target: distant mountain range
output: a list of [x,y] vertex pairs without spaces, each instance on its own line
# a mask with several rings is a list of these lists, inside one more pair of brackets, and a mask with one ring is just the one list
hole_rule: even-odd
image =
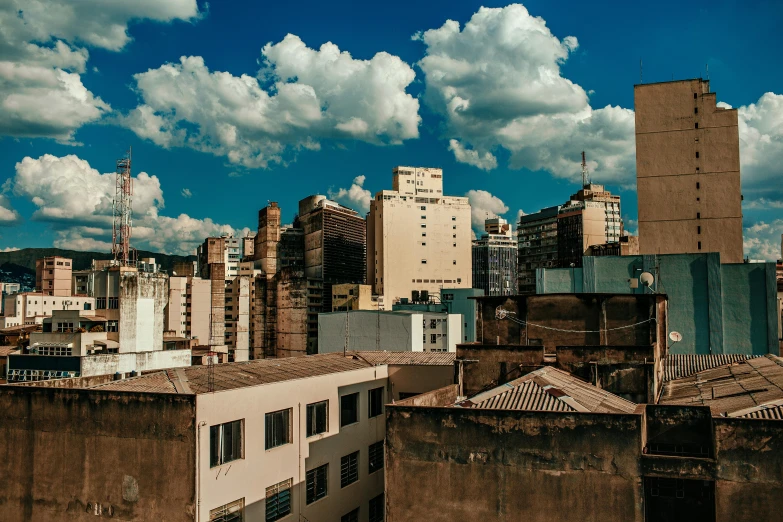
[[[90,269],[92,260],[106,260],[114,258],[111,253],[101,252],[88,252],[51,248],[26,248],[20,250],[5,252],[0,252],[0,282],[17,282],[28,288],[34,286],[35,278],[35,265],[36,259],[53,256],[59,256],[72,259],[74,270]],[[184,256],[163,254],[139,250],[137,254],[139,259],[153,257],[162,269],[171,273],[174,264],[179,262],[196,260],[196,256]]]

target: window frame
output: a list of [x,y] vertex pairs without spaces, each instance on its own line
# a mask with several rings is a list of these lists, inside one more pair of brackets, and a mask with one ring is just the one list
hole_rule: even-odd
[[369,522],[383,522],[385,514],[385,505],[384,492],[369,500]]
[[[306,437],[309,438],[329,431],[329,401],[327,400],[311,403],[306,405]],[[318,432],[318,422],[317,409],[320,405],[324,407],[324,429]],[[311,418],[311,410],[313,415]]]
[[[265,495],[265,522],[273,522],[279,520],[291,514],[292,494],[292,489],[293,479],[291,478],[266,488]],[[271,517],[270,515],[270,501],[274,502],[276,511]],[[282,510],[279,508],[281,496],[283,500],[282,504],[283,506]]]
[[[340,396],[340,426],[341,428],[355,424],[359,422],[360,395],[359,391],[354,393],[352,393]],[[353,421],[347,422],[344,416],[344,412],[346,411],[344,407],[344,401],[352,396],[355,400],[354,412]]]
[[368,474],[371,474],[384,468],[384,439],[369,445],[368,450]]
[[359,452],[358,450],[342,457],[341,456],[340,471],[340,485],[341,489],[359,481]]
[[[218,467],[244,458],[244,424],[245,418],[231,421],[210,426],[210,437],[209,441],[210,451],[210,468]],[[225,448],[226,432],[229,425],[231,428],[231,457],[227,458]],[[238,441],[238,450],[235,454],[234,448]]]
[[[243,498],[236,500],[210,510],[209,517],[209,522],[244,522],[244,506],[245,498]],[[238,506],[238,510],[233,512],[230,511],[234,506]]]
[[384,410],[384,386],[379,387],[368,390],[368,418],[373,418],[382,415]]
[[[305,490],[306,500],[306,505],[309,505],[318,501],[328,496],[328,463],[327,463],[310,470],[306,472]],[[322,490],[318,487],[322,485]]]
[[[265,413],[264,423],[265,441],[265,450],[267,451],[289,444],[293,443],[292,430],[292,420],[293,416],[292,412],[292,408],[283,409]],[[276,430],[275,421],[277,414],[287,421],[287,429],[283,428],[285,433],[283,442],[275,443],[274,437],[280,434],[274,432],[275,428]],[[271,443],[275,445],[270,445],[270,435],[271,437]]]

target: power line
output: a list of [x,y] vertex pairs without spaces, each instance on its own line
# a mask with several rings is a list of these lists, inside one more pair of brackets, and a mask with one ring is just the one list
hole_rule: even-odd
[[531,323],[510,316],[516,313],[504,310],[500,306],[496,310],[496,319],[509,319],[514,322],[522,325],[536,327],[548,330],[571,333],[600,333],[630,328],[653,321],[655,321],[655,318],[651,318],[632,324],[618,327],[602,329],[603,330],[578,330],[562,329]]

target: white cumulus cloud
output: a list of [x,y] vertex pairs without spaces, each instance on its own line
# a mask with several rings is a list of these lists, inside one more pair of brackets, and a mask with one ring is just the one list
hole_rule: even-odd
[[257,78],[244,74],[238,77],[226,72],[209,70],[202,57],[190,56],[135,75],[136,89],[143,103],[121,120],[138,135],[164,147],[183,146],[225,157],[232,163],[252,168],[285,162],[284,153],[304,149],[318,149],[323,139],[354,139],[375,144],[398,144],[418,136],[419,101],[405,91],[416,77],[411,67],[396,56],[381,51],[368,60],[355,59],[332,43],[326,43],[317,50],[307,47],[299,37],[289,34],[281,42],[265,45],[262,50],[263,64]]
[[49,137],[64,143],[73,143],[76,130],[84,124],[97,120],[111,110],[110,106],[87,89],[81,81],[89,55],[87,47],[120,51],[131,39],[126,31],[131,20],[144,18],[162,22],[169,22],[175,19],[191,19],[198,15],[196,0],[137,0],[133,2],[107,2],[100,0],[81,0],[76,2],[63,0],[6,0],[0,3],[0,134],[16,137]]
[[14,210],[7,196],[3,194],[0,194],[0,226],[9,226],[17,224],[20,220],[20,216],[16,210]]
[[500,217],[504,214],[509,211],[509,207],[499,198],[484,190],[470,190],[465,195],[468,199],[471,206],[471,221],[473,230],[480,234],[483,233],[486,219]]
[[781,259],[781,234],[783,234],[783,219],[777,219],[770,222],[760,221],[744,229],[744,252],[746,257],[755,260],[775,261]]
[[[59,157],[47,154],[38,158],[26,157],[16,164],[16,172],[12,183],[14,195],[28,199],[37,207],[31,219],[50,223],[57,234],[54,246],[82,250],[107,250],[111,247],[112,205],[115,189],[115,173],[101,173],[84,160],[74,155]],[[184,214],[174,217],[161,215],[160,211],[164,208],[164,198],[158,177],[142,171],[133,178],[133,229],[131,244],[136,248],[162,252],[189,255],[207,237],[238,233],[245,234],[248,230],[236,231],[230,226],[216,223],[209,219],[197,219]]]
[[348,207],[353,208],[363,213],[369,212],[370,204],[373,198],[371,192],[363,187],[366,179],[365,175],[361,175],[354,178],[353,182],[350,188],[340,188],[336,191],[329,189],[328,194],[329,198],[343,204]]
[[743,191],[750,202],[758,200],[758,205],[773,206],[783,201],[783,185],[780,180],[783,173],[783,95],[767,92],[755,103],[739,107],[738,112],[740,140],[740,154]]
[[184,198],[188,199],[192,197],[192,195],[193,195],[191,190],[187,188],[183,188],[181,191],[181,196]]
[[515,4],[502,8],[480,8],[461,30],[459,22],[451,20],[439,27],[414,36],[426,45],[426,56],[418,63],[425,74],[425,102],[445,119],[447,137],[457,160],[488,171],[497,165],[492,149],[500,147],[510,151],[510,167],[548,171],[558,177],[579,179],[580,152],[587,149],[595,176],[602,181],[627,181],[633,178],[635,170],[634,143],[634,116],[632,111],[612,106],[593,110],[583,88],[562,76],[560,67],[578,46],[577,38],[570,36],[560,39],[553,35],[542,18],[532,16],[523,5]]

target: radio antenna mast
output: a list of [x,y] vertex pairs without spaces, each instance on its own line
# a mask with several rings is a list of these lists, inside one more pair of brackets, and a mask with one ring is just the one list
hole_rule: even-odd
[[132,198],[133,190],[131,172],[131,149],[129,148],[127,154],[116,162],[116,189],[113,204],[113,236],[112,253],[116,262],[121,266],[127,266],[131,264],[130,253],[130,241],[132,226]]

